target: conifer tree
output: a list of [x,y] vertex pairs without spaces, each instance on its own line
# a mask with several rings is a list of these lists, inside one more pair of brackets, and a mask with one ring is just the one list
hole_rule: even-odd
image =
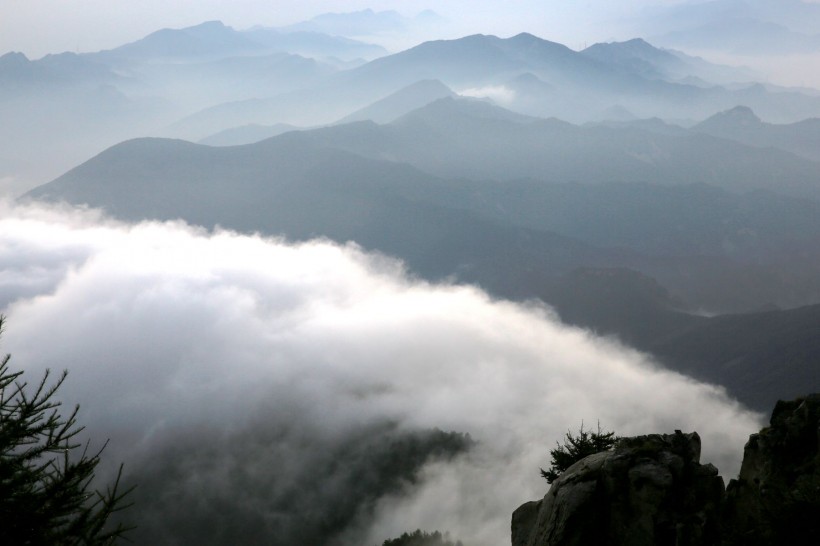
[[541,474],[551,485],[559,475],[575,463],[590,455],[611,449],[619,439],[612,431],[606,432],[602,431],[599,421],[596,432],[584,430],[583,421],[576,437],[568,430],[563,445],[557,442],[557,448],[550,450],[551,464],[549,470],[540,469]]
[[[89,452],[89,445],[78,442],[77,438],[84,428],[77,423],[79,405],[65,415],[61,414],[61,404],[54,396],[66,378],[67,371],[51,382],[51,372],[46,371],[39,383],[32,386],[22,380],[23,371],[12,372],[9,368],[10,355],[0,358],[0,544],[40,546],[63,545],[93,546],[113,544],[128,529],[120,524],[109,529],[107,522],[109,515],[126,507],[124,500],[129,491],[122,492],[119,487],[122,465],[113,484],[103,492],[90,489],[103,448]],[[0,316],[0,334],[3,328],[4,317]]]

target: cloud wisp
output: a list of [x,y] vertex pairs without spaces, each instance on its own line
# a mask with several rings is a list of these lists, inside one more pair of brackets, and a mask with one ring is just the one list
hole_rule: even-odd
[[[721,390],[658,368],[642,355],[609,340],[560,324],[546,307],[493,300],[475,287],[429,284],[409,277],[397,260],[320,240],[302,244],[217,230],[211,233],[179,223],[119,224],[90,211],[0,205],[0,311],[9,317],[2,348],[33,378],[47,367],[71,372],[61,394],[66,401],[82,403],[80,418],[93,438],[112,438],[106,460],[124,461],[131,476],[144,478],[149,495],[133,513],[142,529],[174,529],[216,538],[215,531],[198,527],[230,512],[233,523],[304,537],[304,514],[316,512],[322,522],[347,489],[370,483],[375,468],[401,475],[377,454],[401,452],[413,470],[393,486],[367,495],[321,539],[329,544],[370,544],[415,528],[447,530],[472,546],[506,542],[512,509],[546,492],[537,467],[548,465],[548,451],[567,429],[597,420],[622,435],[697,429],[703,439],[705,459],[716,463],[726,476],[736,472],[747,435],[760,427],[760,418],[728,399]],[[468,445],[433,429],[470,434]]]

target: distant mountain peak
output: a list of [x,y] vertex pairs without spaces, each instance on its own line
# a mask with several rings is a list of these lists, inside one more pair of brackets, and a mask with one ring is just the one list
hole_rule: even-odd
[[455,96],[454,92],[439,80],[435,79],[424,79],[411,84],[374,103],[343,118],[339,123],[347,123],[364,120],[371,120],[377,123],[388,123],[406,114],[442,98]]
[[0,56],[0,65],[18,65],[27,64],[31,61],[27,58],[25,54],[20,52],[13,51],[7,53]]
[[642,38],[638,37],[628,40],[624,41],[623,44],[636,45],[653,47],[654,48],[652,45]]
[[523,44],[528,45],[534,45],[571,51],[568,47],[562,44],[548,40],[526,32],[522,32],[504,41],[519,46]]
[[181,57],[234,54],[238,52],[244,52],[258,50],[260,46],[232,28],[217,20],[211,20],[192,26],[179,29],[166,28],[156,31],[137,41],[101,53],[109,55],[121,56],[152,57]]
[[448,96],[434,101],[397,119],[394,123],[405,123],[409,121],[420,120],[437,124],[442,123],[453,123],[457,120],[471,119],[498,120],[516,123],[529,123],[537,119],[508,110],[484,100],[470,97],[455,96]]
[[522,32],[510,38],[510,39],[515,40],[523,40],[542,41],[542,39],[530,33],[526,32]]
[[752,109],[746,106],[740,105],[724,112],[723,115],[731,117],[738,120],[745,121],[761,122],[761,119],[754,113]]
[[705,126],[710,125],[718,125],[747,126],[751,126],[761,124],[762,120],[757,116],[750,107],[739,105],[733,108],[716,114],[705,120],[701,125]]
[[592,56],[599,56],[606,52],[610,55],[617,54],[623,55],[627,54],[637,56],[644,58],[673,57],[671,53],[663,49],[656,47],[642,38],[637,37],[621,42],[600,42],[592,45],[582,51],[582,53]]
[[222,21],[218,20],[209,20],[211,21],[206,21],[199,24],[184,28],[183,30],[206,29],[221,29],[228,28]]

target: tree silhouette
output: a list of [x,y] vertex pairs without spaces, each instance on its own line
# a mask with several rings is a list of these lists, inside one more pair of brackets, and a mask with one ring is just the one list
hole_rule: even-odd
[[557,442],[557,448],[550,450],[551,464],[549,470],[540,469],[541,475],[551,484],[567,469],[575,463],[588,456],[599,452],[608,450],[616,444],[618,437],[612,432],[603,432],[599,421],[596,432],[584,430],[583,421],[576,437],[569,430],[566,434],[563,445]]
[[[85,428],[77,424],[78,405],[66,416],[60,414],[61,403],[53,397],[66,378],[67,371],[49,385],[50,372],[46,371],[39,383],[33,389],[21,379],[23,371],[13,372],[9,370],[10,354],[0,359],[0,545],[111,545],[128,529],[121,524],[109,529],[106,525],[109,515],[128,506],[122,503],[129,491],[121,492],[118,487],[122,470],[121,465],[115,482],[103,492],[89,490],[104,447],[94,452],[89,452],[89,445],[82,446],[76,439]],[[3,331],[4,317],[0,314],[0,335]]]
[[449,535],[436,531],[429,533],[425,531],[417,530],[411,533],[404,532],[399,538],[385,540],[381,546],[464,546],[461,541],[454,542],[450,540]]

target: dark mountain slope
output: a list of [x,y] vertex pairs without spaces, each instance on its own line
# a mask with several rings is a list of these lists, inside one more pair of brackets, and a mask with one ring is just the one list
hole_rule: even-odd
[[544,289],[541,297],[557,310],[562,321],[584,327],[603,335],[614,335],[629,345],[644,349],[653,341],[691,327],[707,319],[680,311],[682,303],[674,299],[665,288],[654,279],[636,271],[622,268],[580,268],[557,278]]
[[763,411],[779,398],[797,396],[820,389],[820,305],[801,307],[796,309],[707,317],[685,313],[667,291],[653,279],[626,269],[583,268],[558,278],[545,289],[542,297],[555,307],[563,321],[591,329],[600,334],[615,336],[632,346],[652,354],[669,367],[700,379],[726,387],[729,393],[754,409]]
[[407,166],[370,160],[340,151],[304,146],[296,132],[279,138],[248,146],[217,148],[161,139],[142,139],[122,143],[28,194],[28,198],[65,201],[101,207],[118,217],[130,220],[182,218],[191,223],[275,234],[301,239],[326,236],[341,242],[352,240],[364,246],[404,258],[413,270],[431,279],[454,275],[465,281],[477,283],[498,294],[516,298],[528,293],[534,281],[587,264],[602,266],[611,263],[628,265],[639,259],[634,253],[596,248],[563,236],[502,225],[465,210],[452,209],[452,204],[462,199],[460,185],[433,178]]
[[[730,177],[738,162],[720,155],[742,145],[717,140],[712,150],[688,150],[689,160],[668,161],[678,140],[635,129],[582,128],[554,120],[534,120],[479,101],[444,99],[386,126],[363,122],[290,133],[254,145],[218,151],[183,143],[167,144],[190,151],[157,152],[169,156],[174,163],[142,153],[139,141],[109,152],[31,194],[100,205],[133,219],[165,213],[207,225],[217,222],[242,229],[266,229],[275,227],[249,220],[244,200],[266,204],[282,184],[297,184],[309,165],[327,165],[323,183],[343,178],[353,164],[350,152],[359,158],[358,182],[349,177],[351,195],[367,196],[372,180],[391,181],[416,173],[406,182],[387,186],[403,199],[412,197],[419,205],[471,215],[493,225],[544,233],[557,233],[592,246],[627,249],[648,258],[629,262],[635,268],[656,278],[689,304],[713,310],[745,310],[773,302],[790,307],[820,300],[820,204],[767,193],[737,194],[690,182],[726,173],[720,183],[746,185],[750,179]],[[658,160],[649,166],[623,149],[624,143],[633,135]],[[641,174],[681,186],[618,183],[617,179],[633,180]],[[156,200],[167,189],[157,186],[162,180],[172,191],[190,196],[188,200]],[[119,183],[129,180],[150,187],[106,189],[116,171]],[[577,168],[585,184],[554,184]],[[774,162],[766,175],[785,185],[774,168],[788,169],[789,164]],[[400,160],[429,172],[448,176],[442,180],[395,163]],[[595,260],[574,265],[627,265],[621,262]],[[118,199],[108,202],[107,191],[117,191]],[[281,215],[293,214],[298,209],[283,207]],[[127,166],[114,168],[123,158],[132,162]],[[75,185],[86,188],[84,195],[75,194]],[[304,225],[320,221],[305,215]],[[572,146],[583,148],[585,153],[570,150]],[[804,162],[819,173],[820,166]],[[520,179],[531,174],[540,179]],[[347,231],[336,236],[353,237]],[[497,175],[500,181],[485,180]]]
[[714,317],[700,322],[689,328],[648,344],[646,348],[660,357],[662,362],[685,373],[716,383],[729,386],[730,391],[742,394],[742,401],[759,410],[772,405],[778,398],[799,396],[817,391],[820,384],[820,304],[790,310]]
[[748,263],[783,261],[820,264],[820,256],[798,255],[794,250],[820,249],[820,203],[761,191],[733,193],[705,184],[667,186],[647,183],[565,184],[547,184],[534,180],[523,179],[505,183],[475,183],[476,190],[469,202],[470,208],[498,220],[536,229],[544,229],[568,234],[599,246],[627,247],[649,254],[692,255],[726,255]]

